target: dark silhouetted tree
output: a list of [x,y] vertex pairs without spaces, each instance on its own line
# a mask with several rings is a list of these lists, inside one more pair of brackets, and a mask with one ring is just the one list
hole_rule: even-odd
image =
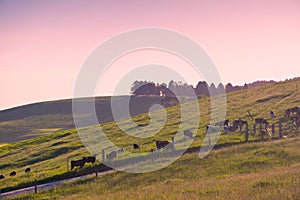
[[209,96],[209,92],[207,83],[204,81],[199,81],[195,89],[195,93],[198,95],[200,95]]

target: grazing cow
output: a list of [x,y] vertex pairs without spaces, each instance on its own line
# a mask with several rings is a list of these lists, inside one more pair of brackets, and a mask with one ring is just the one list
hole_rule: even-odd
[[191,130],[187,129],[188,130],[184,130],[184,136],[191,138],[193,138],[193,134]]
[[120,148],[119,147],[118,152],[124,152],[124,148]]
[[240,131],[242,129],[243,125],[247,124],[247,121],[243,120],[240,118],[238,120],[234,120],[233,125],[235,127],[235,131],[237,128],[240,128]]
[[272,111],[270,111],[270,117],[271,119],[276,118],[275,113]]
[[240,117],[238,121],[240,127],[246,124],[247,122],[248,121],[242,120]]
[[11,178],[13,176],[16,176],[16,171],[12,171],[10,174]]
[[5,176],[4,175],[0,175],[0,180],[5,178]]
[[267,120],[264,118],[255,118],[255,124],[268,124]]
[[229,131],[236,131],[237,126],[232,125],[230,126],[224,126],[224,131],[225,133]]
[[290,109],[291,111],[291,113],[298,113],[300,111],[300,107],[294,107]]
[[92,156],[87,156],[89,157],[83,157],[83,158],[85,161],[85,163],[90,163],[94,164],[96,160],[96,157]]
[[71,171],[74,167],[78,167],[82,168],[85,164],[86,160],[85,162],[85,159],[80,159],[78,160],[72,160],[71,163]]
[[167,148],[165,149],[174,149],[174,148],[173,144],[167,141],[156,141],[156,149],[159,150],[165,147]]
[[140,145],[135,143],[134,142],[133,147],[134,151],[136,149],[140,149]]
[[117,155],[116,151],[112,151],[112,152],[107,155],[106,154],[106,159],[109,160],[114,160],[115,159]]
[[25,169],[25,173],[29,173],[31,171],[31,167],[30,169],[29,167]]

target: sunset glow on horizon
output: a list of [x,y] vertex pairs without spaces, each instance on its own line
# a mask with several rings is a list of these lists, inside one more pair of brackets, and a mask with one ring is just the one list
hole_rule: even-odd
[[[240,85],[258,80],[273,80],[277,81],[299,76],[300,56],[300,1],[294,0],[237,1],[233,0],[225,1],[191,1],[187,3],[183,1],[105,1],[38,1],[30,0],[26,1],[0,0],[0,77],[1,91],[0,110],[35,102],[57,99],[72,98],[76,79],[82,65],[91,52],[104,41],[121,32],[143,27],[155,27],[173,30],[183,34],[197,42],[206,52],[213,61],[224,83],[230,82],[235,85]],[[149,63],[150,61],[146,54],[138,54],[127,59],[129,66],[124,65],[121,71],[131,70],[135,60],[138,56],[140,61]],[[103,87],[94,95],[111,95],[113,92],[111,87]],[[122,63],[116,63],[115,74],[119,71]],[[110,84],[110,77],[106,77],[107,84]],[[114,71],[110,71],[110,76],[114,76]],[[123,94],[129,93],[130,88]],[[190,82],[195,85],[195,80]]]

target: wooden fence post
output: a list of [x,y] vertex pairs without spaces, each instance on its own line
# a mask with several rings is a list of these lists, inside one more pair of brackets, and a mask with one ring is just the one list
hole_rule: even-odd
[[272,137],[274,137],[275,131],[275,125],[273,123],[271,127],[272,131]]
[[259,127],[260,133],[262,130],[262,124],[261,122]]
[[256,124],[254,124],[253,126],[254,136],[256,133]]
[[279,123],[279,137],[282,138],[282,125],[283,124]]
[[98,177],[98,165],[96,163],[95,168],[95,173],[97,179]]
[[34,186],[35,194],[37,194],[37,180],[35,178],[34,182]]
[[154,158],[154,151],[155,150],[151,149],[151,159],[153,162]]
[[102,162],[105,162],[105,151],[106,150],[102,149]]
[[67,157],[67,172],[69,169],[69,157]]
[[245,140],[247,143],[249,135],[248,130],[248,123],[246,123],[245,134]]

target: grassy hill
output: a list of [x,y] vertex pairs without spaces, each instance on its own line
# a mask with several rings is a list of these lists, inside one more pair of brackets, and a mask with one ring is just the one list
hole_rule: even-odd
[[[202,160],[197,157],[197,153],[204,139],[205,127],[209,120],[211,111],[209,98],[203,98],[199,100],[201,116],[199,129],[193,131],[195,138],[188,152],[180,159],[168,167],[158,171],[144,174],[128,174],[119,172],[114,174],[105,176],[100,180],[92,180],[76,183],[76,192],[73,185],[68,185],[37,197],[39,199],[46,197],[53,199],[63,194],[63,198],[69,199],[74,198],[85,198],[84,192],[89,192],[91,199],[100,193],[106,198],[133,197],[136,193],[142,198],[152,194],[149,198],[157,198],[180,197],[184,194],[193,199],[198,195],[208,198],[220,198],[224,195],[229,198],[237,198],[241,194],[241,199],[251,197],[255,191],[259,190],[266,193],[255,193],[256,197],[271,197],[274,188],[279,197],[293,198],[299,195],[299,156],[299,130],[294,129],[291,123],[284,118],[284,110],[291,107],[300,105],[300,78],[292,80],[234,92],[227,94],[227,118],[231,121],[240,117],[248,121],[251,128],[253,123],[247,113],[248,109],[254,117],[262,117],[269,118],[269,111],[273,110],[277,116],[274,120],[269,119],[270,123],[284,123],[284,133],[289,138],[278,140],[278,129],[273,138],[267,137],[265,142],[260,142],[260,136],[250,131],[249,142],[244,145],[244,134],[238,131],[222,134],[212,154]],[[30,180],[37,179],[42,182],[78,175],[88,171],[92,167],[87,167],[82,170],[71,172],[67,170],[67,160],[78,158],[88,154],[75,130],[66,130],[50,134],[28,140],[5,145],[0,148],[0,173],[7,177],[10,171],[17,170],[17,176],[0,180],[0,185],[4,191],[26,185]],[[117,126],[116,122],[110,122],[100,125],[112,142],[132,153],[132,143],[141,143],[141,152],[148,152],[155,147],[155,140],[170,140],[177,131],[180,121],[179,108],[175,106],[167,109],[167,120],[163,129],[157,134],[151,137],[140,139],[126,134]],[[132,118],[140,125],[149,124],[149,114],[142,114]],[[99,130],[99,125],[84,127],[85,133],[97,134]],[[117,160],[132,159],[125,153],[118,155]],[[27,166],[31,166],[32,170],[29,180],[24,171]],[[191,125],[189,120],[182,122],[182,126],[188,129]],[[96,144],[107,150],[111,147],[108,143]],[[154,119],[162,114],[159,109],[151,115]],[[124,119],[119,122],[126,127],[129,119]],[[194,113],[190,112],[190,117],[194,118]],[[133,187],[137,186],[138,190]]]
[[[28,139],[50,133],[54,133],[60,130],[66,130],[74,128],[74,122],[72,114],[72,99],[67,99],[65,100],[53,101],[37,103],[18,107],[6,110],[0,111],[0,143],[10,143]],[[156,103],[160,103],[162,97],[132,97],[130,100],[130,111],[132,115],[136,115],[148,112],[151,106]],[[100,123],[104,123],[113,121],[113,117],[111,111],[111,97],[95,97],[95,109]],[[122,102],[129,98],[128,96],[120,96],[115,98]],[[89,101],[92,99],[85,98],[81,101]],[[87,126],[93,125],[86,121]],[[81,114],[85,117],[88,113],[83,113]]]

